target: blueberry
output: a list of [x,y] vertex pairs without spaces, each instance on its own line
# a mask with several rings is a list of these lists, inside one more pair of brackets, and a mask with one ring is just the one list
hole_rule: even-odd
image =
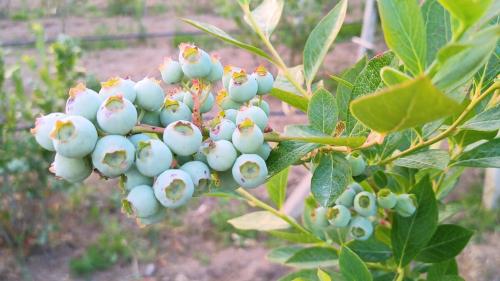
[[259,156],[255,154],[241,154],[236,160],[233,166],[232,171],[233,176],[236,182],[241,186],[247,188],[255,188],[259,186],[264,183],[268,175],[268,170],[265,161]]
[[206,152],[208,148],[211,141],[210,138],[202,143],[193,157],[193,160],[198,161],[200,161],[206,164],[208,164],[207,155],[206,157],[205,150]]
[[121,95],[128,100],[133,103],[136,98],[136,93],[134,87],[136,83],[129,79],[123,79],[119,77],[114,77],[105,82],[101,83],[101,88],[99,92],[99,97],[100,95],[102,102],[110,96]]
[[91,175],[93,169],[91,164],[88,158],[68,158],[56,153],[55,157],[50,169],[56,176],[73,183],[77,182],[81,182]]
[[250,101],[250,105],[259,107],[260,108],[265,112],[266,116],[268,116],[269,118],[270,112],[270,107],[268,103],[264,100],[259,98],[255,98]]
[[[206,113],[210,111],[212,109],[215,102],[215,99],[212,93],[207,91],[204,91],[199,97],[201,105],[200,108],[200,112],[202,113]],[[183,102],[189,107],[192,111],[194,107],[194,103],[193,98],[191,94],[185,94],[184,97]]]
[[222,83],[224,88],[228,90],[229,86],[232,76],[234,72],[238,72],[242,69],[234,66],[227,65],[225,66],[224,67],[224,71],[222,79]]
[[159,223],[165,220],[167,215],[167,209],[162,207],[160,207],[158,211],[154,214],[151,216],[141,218],[137,218],[137,223],[142,227],[143,227],[154,224]]
[[128,137],[128,140],[133,144],[136,149],[137,147],[139,142],[142,141],[148,140],[152,138],[152,137],[146,134],[142,133],[140,134],[135,134]]
[[179,155],[175,155],[175,159],[177,166],[179,166],[184,165],[184,164],[194,160],[193,155],[183,156]]
[[153,215],[159,211],[160,205],[157,200],[155,196],[154,192],[151,186],[145,185],[140,185],[133,188],[122,202],[127,213],[132,214],[140,218],[149,217]]
[[188,173],[191,177],[193,183],[197,191],[204,192],[207,190],[210,182],[210,172],[209,168],[205,163],[198,161],[191,161],[181,165],[180,169]]
[[314,210],[311,214],[313,222],[314,227],[317,228],[321,229],[327,227],[329,223],[328,224],[327,214],[328,210],[325,208],[321,206],[314,209]]
[[147,77],[136,83],[134,88],[137,94],[137,97],[135,102],[139,108],[150,111],[155,111],[160,110],[163,105],[164,95],[163,90],[159,84],[159,81],[152,78],[147,78]]
[[236,128],[236,126],[231,120],[223,118],[216,125],[211,128],[209,134],[211,139],[215,141],[220,140],[231,140],[232,136],[233,133]]
[[351,214],[348,208],[342,205],[336,205],[328,210],[327,215],[328,220],[330,224],[336,227],[346,227],[351,219]]
[[50,151],[54,151],[53,141],[50,135],[55,125],[56,121],[67,116],[63,113],[51,113],[45,116],[38,117],[35,122],[35,127],[29,131],[34,135],[36,142],[45,149]]
[[54,147],[56,152],[63,156],[73,158],[81,158],[91,153],[95,146],[98,138],[97,132],[93,124],[88,120],[80,116],[67,116],[67,117],[57,120],[51,133],[51,139],[52,137]]
[[170,99],[167,98],[165,101],[164,108],[161,110],[160,117],[161,124],[164,126],[168,126],[170,123],[181,120],[188,121],[192,121],[192,114],[190,109],[185,103]]
[[143,125],[144,124],[152,126],[161,126],[160,117],[160,111],[145,111],[145,112],[140,121]]
[[164,171],[170,168],[171,164],[172,164],[173,156],[166,144],[159,140],[153,139],[144,141],[140,141],[136,150],[136,161],[135,163],[137,168],[141,174],[151,177],[157,176]]
[[136,165],[133,165],[121,176],[120,181],[120,187],[125,190],[129,191],[133,188],[140,185],[149,185],[149,186],[153,184],[153,178],[149,177],[148,177],[140,173],[135,166]]
[[379,190],[377,194],[377,201],[379,206],[383,208],[390,209],[394,208],[397,202],[397,196],[387,188],[382,188],[384,189]]
[[182,69],[180,63],[177,61],[173,60],[170,58],[165,58],[164,62],[159,68],[160,73],[163,80],[166,84],[175,84],[181,82],[183,75]]
[[352,183],[347,186],[347,188],[351,188],[352,189],[357,193],[362,192],[360,191],[364,191],[364,189],[359,183],[355,182]]
[[236,118],[238,111],[234,109],[226,109],[228,110],[224,110],[224,114],[225,118],[229,119],[230,120],[234,123],[236,123]]
[[180,51],[179,56],[179,61],[181,65],[183,73],[189,78],[201,78],[205,77],[210,74],[212,67],[212,63],[210,57],[206,52],[191,44],[184,44],[184,43],[179,46]]
[[219,140],[217,141],[212,141],[208,142],[208,146],[203,151],[206,155],[208,165],[213,169],[217,171],[226,171],[232,168],[237,156],[237,152],[232,143],[226,140]]
[[257,93],[258,85],[255,77],[251,75],[247,75],[243,69],[238,72],[234,72],[230,81],[228,90],[230,98],[235,101],[241,103],[246,102],[250,100],[255,97]]
[[362,241],[366,240],[372,235],[373,231],[373,226],[371,222],[367,218],[359,216],[357,216],[352,219],[350,223],[350,227],[349,232],[352,237],[357,240],[362,240]]
[[206,78],[208,81],[213,82],[220,80],[221,80],[223,75],[224,69],[218,57],[214,55],[212,55],[211,60],[211,69],[207,77]]
[[273,87],[274,81],[272,74],[268,72],[266,68],[263,66],[259,66],[253,74],[252,74],[255,78],[258,84],[258,88],[257,93],[259,95],[264,95],[269,93]]
[[238,124],[242,122],[246,119],[250,119],[263,131],[267,126],[268,122],[268,118],[264,111],[259,107],[255,106],[251,106],[247,107],[244,107],[239,110],[236,119],[236,124]]
[[86,88],[84,84],[80,83],[75,87],[70,89],[69,93],[69,97],[66,103],[66,113],[69,115],[78,115],[83,117],[91,121],[95,121],[97,111],[102,101],[98,93],[90,89]]
[[348,155],[346,158],[348,161],[350,165],[352,173],[352,176],[358,176],[364,173],[366,167],[366,163],[362,157],[363,156],[360,156],[356,157],[352,155]]
[[199,147],[202,142],[202,135],[198,127],[197,127],[192,123],[188,121],[177,121],[168,125],[165,129],[163,135],[163,140],[174,153],[178,155],[184,156],[191,155],[197,152]]
[[353,206],[354,204],[354,209],[359,215],[367,217],[370,216],[374,216],[376,213],[377,208],[376,207],[376,200],[374,194],[366,191],[362,191],[355,196]]
[[265,160],[267,160],[270,154],[272,149],[270,145],[266,142],[265,141],[255,153]]
[[92,154],[92,162],[95,168],[104,176],[112,178],[120,175],[126,172],[134,164],[135,149],[133,144],[128,139],[123,136],[117,135],[109,135],[102,138],[98,141]]
[[240,152],[245,153],[253,153],[259,150],[259,149],[264,142],[264,137],[261,131],[250,119],[246,119],[238,125],[236,130],[233,132],[232,139],[233,144]]
[[175,208],[185,204],[192,196],[194,191],[194,185],[189,174],[182,170],[176,169],[170,169],[160,174],[153,185],[155,196],[160,203],[164,206],[168,208]]
[[167,98],[175,100],[181,102],[183,102],[185,94],[191,94],[185,91],[179,90],[181,89],[177,89],[171,94],[169,94],[169,96]]
[[238,110],[242,105],[242,103],[236,102],[231,99],[227,93],[228,92],[224,89],[223,89],[218,92],[216,100],[219,107],[224,110],[231,109],[233,109]]
[[413,215],[415,213],[417,206],[417,200],[414,194],[401,194],[397,196],[397,202],[394,208],[397,213],[401,216],[405,217],[409,217]]
[[213,186],[217,189],[215,190],[228,192],[236,190],[239,186],[239,185],[235,180],[230,169],[227,171],[214,173],[214,177],[212,179]]
[[352,188],[346,188],[337,199],[336,198],[335,204],[340,205],[342,205],[346,207],[352,207],[354,200],[354,199],[356,195],[356,191]]
[[100,128],[104,131],[109,134],[117,134],[124,135],[128,133],[133,129],[137,122],[137,113],[136,109],[132,103],[128,100],[119,95],[109,97],[102,103],[97,113],[97,121]]

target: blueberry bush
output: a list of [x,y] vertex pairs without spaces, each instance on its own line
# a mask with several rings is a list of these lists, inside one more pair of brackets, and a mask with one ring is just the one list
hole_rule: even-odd
[[[40,146],[56,153],[51,170],[58,177],[70,182],[80,182],[94,171],[104,178],[119,178],[123,193],[123,210],[144,226],[162,221],[169,210],[183,205],[194,196],[217,196],[241,200],[260,209],[228,221],[239,230],[263,231],[289,242],[288,246],[273,249],[268,256],[270,260],[298,269],[280,280],[461,280],[455,259],[471,238],[473,231],[448,222],[438,214],[446,209],[443,199],[452,191],[465,167],[500,167],[498,54],[500,30],[493,0],[427,0],[421,6],[417,1],[379,0],[378,5],[385,40],[389,50],[372,58],[364,57],[342,73],[331,76],[338,84],[334,95],[316,76],[345,19],[348,0],[339,1],[309,34],[303,49],[303,65],[287,66],[271,41],[273,31],[279,22],[285,1],[265,0],[252,10],[248,0],[238,0],[245,21],[266,47],[267,51],[235,39],[215,26],[188,19],[185,22],[222,40],[252,53],[273,65],[279,72],[272,74],[263,65],[250,72],[233,65],[223,66],[217,57],[190,43],[180,44],[178,60],[167,58],[159,68],[162,81],[147,77],[137,82],[117,76],[103,83],[98,93],[81,84],[70,89],[65,112],[52,113],[38,118],[32,132]],[[301,221],[288,216],[282,209],[286,198],[288,174],[292,165],[304,165],[313,174]],[[309,123],[288,125],[282,133],[269,126],[270,107],[263,99],[263,95],[270,95],[306,113]],[[247,190],[266,184],[270,203],[258,199]],[[169,88],[166,96],[161,84]]]

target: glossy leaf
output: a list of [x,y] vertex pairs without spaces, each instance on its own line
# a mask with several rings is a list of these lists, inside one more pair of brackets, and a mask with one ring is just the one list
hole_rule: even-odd
[[337,106],[339,113],[339,120],[346,121],[348,113],[349,108],[349,104],[351,100],[351,93],[354,87],[354,83],[359,74],[365,67],[367,63],[367,59],[365,55],[364,57],[359,60],[355,65],[343,72],[339,77],[346,81],[352,85],[349,87],[343,84],[339,83],[337,87],[336,94],[336,98]]
[[[278,281],[323,281],[318,278],[317,270],[315,269],[303,269],[298,271],[289,274],[279,279]],[[332,280],[337,281],[345,281],[342,277],[335,273],[327,272],[328,275],[332,277]]]
[[267,182],[266,186],[269,197],[276,205],[278,209],[281,209],[285,199],[287,186],[288,181],[289,167],[281,171],[275,175]]
[[500,168],[500,139],[494,139],[471,149],[465,152],[458,157],[456,161],[451,164],[453,166],[480,167],[485,168],[489,167]]
[[396,69],[391,67],[386,66],[381,69],[381,73],[380,74],[383,81],[387,86],[395,85],[409,80],[412,78],[410,77],[404,73]]
[[308,112],[308,118],[310,123],[312,127],[328,135],[332,134],[335,129],[338,118],[338,114],[337,105],[334,96],[324,88],[319,88],[313,95],[310,100],[309,105]]
[[273,88],[270,93],[270,95],[296,108],[304,112],[307,112],[308,105],[309,101],[304,97],[291,92],[288,92],[284,90],[277,88]]
[[273,249],[267,254],[266,258],[270,261],[277,263],[284,263],[297,252],[303,249],[303,247],[299,246],[283,246],[285,247],[281,247]]
[[427,42],[427,52],[426,50],[427,58],[427,63],[430,64],[436,57],[438,50],[451,40],[452,36],[451,27],[450,16],[448,12],[439,4],[438,0],[426,0],[422,6],[421,10],[423,17],[426,30]]
[[[361,146],[366,140],[366,137],[359,136],[347,137],[333,137],[325,134],[315,129],[308,125],[290,125],[285,127],[285,135],[293,138],[297,141],[330,145],[342,146],[346,146],[354,148]],[[299,141],[297,137],[303,138]]]
[[351,180],[351,172],[349,164],[345,158],[338,154],[332,153],[327,154],[321,154],[318,166],[315,169],[311,181],[311,191],[314,197],[322,206],[327,207],[332,205],[337,198],[345,189]]
[[430,179],[426,176],[415,185],[409,192],[416,195],[418,206],[416,212],[411,216],[406,218],[395,214],[392,227],[391,240],[392,248],[396,264],[400,267],[406,266],[421,250],[429,242],[437,227],[438,215],[438,208]]
[[[281,17],[284,5],[284,0],[263,0],[261,4],[251,11],[252,16],[254,20],[258,27],[266,38],[269,38],[272,33],[278,24]],[[253,28],[252,24],[245,15],[245,21]]]
[[494,0],[483,0],[479,1],[475,0],[438,0],[442,6],[444,6],[455,18],[459,19],[462,24],[464,28],[471,26],[483,16],[486,12],[488,8]]
[[321,145],[315,144],[302,142],[288,141],[284,141],[280,142],[276,148],[272,150],[270,155],[266,162],[268,167],[269,174],[271,175],[275,174],[293,164],[298,161],[308,153]]
[[417,0],[408,0],[404,1],[394,0],[379,0],[378,3],[379,12],[384,33],[385,40],[390,49],[401,59],[410,72],[416,75],[424,71],[426,64],[426,32],[423,20]]
[[358,255],[346,246],[342,246],[340,250],[339,258],[339,262],[340,270],[342,274],[347,281],[368,281],[373,280],[373,278],[365,263],[362,261]]
[[430,267],[429,267],[427,275],[427,281],[442,281],[445,276],[458,274],[458,268],[455,259],[449,259],[451,260],[442,261],[444,262],[435,263]]
[[494,131],[500,129],[500,104],[494,107],[487,110],[477,115],[470,119],[459,127],[462,129],[474,130],[479,131]]
[[281,239],[292,242],[297,243],[305,244],[323,242],[315,236],[310,234],[307,234],[300,232],[278,231],[270,231],[269,233],[274,236]]
[[342,0],[323,18],[311,32],[304,46],[304,54],[303,56],[305,77],[307,85],[311,85],[315,76],[323,62],[324,58],[339,32],[345,17],[347,9],[347,0]]
[[274,230],[285,229],[289,227],[289,224],[271,213],[266,211],[255,211],[257,212],[248,213],[242,216],[228,220],[228,224],[229,223],[238,229],[245,230],[250,230],[269,231]]
[[316,268],[324,266],[331,266],[337,264],[337,253],[334,249],[327,247],[311,247],[302,249],[293,254],[285,263],[288,265],[301,268]]
[[329,274],[319,268],[318,267],[317,275],[320,281],[332,281],[332,279],[329,275]]
[[[273,82],[273,87],[301,96],[301,94],[296,88],[288,79],[281,70],[280,72],[279,70],[278,76],[277,74],[274,84]],[[288,71],[290,75],[298,84],[302,86],[304,83],[304,69],[303,65],[299,65],[292,67],[288,68]]]
[[385,261],[392,256],[392,252],[390,248],[385,244],[379,241],[373,236],[365,241],[357,240],[353,240],[346,245],[359,256],[363,261],[368,262],[380,262]]
[[430,168],[435,169],[444,170],[447,166],[450,160],[448,152],[444,150],[434,149],[429,150],[420,152],[399,158],[393,163],[396,165],[401,166],[409,168],[420,169]]
[[428,263],[432,263],[441,262],[452,258],[458,255],[462,251],[469,241],[473,234],[473,231],[469,230],[457,225],[447,224],[439,225],[430,241],[421,251],[416,258],[417,260]]
[[451,99],[446,96],[434,86],[428,78],[423,75],[414,79],[382,90],[376,93],[359,98],[355,100],[351,103],[351,111],[356,118],[366,126],[378,132],[383,133],[398,131],[408,128],[419,126],[424,124],[456,113],[461,110],[461,106]]

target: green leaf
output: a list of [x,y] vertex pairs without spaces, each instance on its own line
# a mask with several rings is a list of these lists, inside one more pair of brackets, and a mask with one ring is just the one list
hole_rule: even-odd
[[351,87],[347,86],[343,84],[339,83],[336,90],[336,98],[337,106],[339,113],[339,120],[346,121],[348,113],[349,108],[349,104],[351,100],[351,93],[354,87],[354,83],[359,74],[365,67],[367,63],[367,59],[365,55],[364,57],[359,60],[355,65],[343,72],[339,77],[353,85]]
[[289,241],[291,242],[305,244],[322,242],[323,241],[319,239],[313,235],[300,232],[275,231],[270,231],[269,233],[274,236],[283,240]]
[[442,64],[446,62],[447,60],[460,53],[471,48],[471,45],[469,45],[458,43],[453,43],[445,46],[439,50],[437,54],[437,58],[438,62]]
[[473,77],[478,70],[482,66],[487,62],[491,54],[495,49],[497,40],[500,35],[500,26],[493,26],[476,33],[467,40],[459,43],[470,47],[447,59],[440,67],[438,71],[432,80],[438,88],[446,92],[453,90],[466,83]]
[[442,281],[444,277],[444,276],[451,275],[455,275],[459,272],[458,271],[457,265],[455,259],[451,259],[449,260],[433,264],[428,270],[427,277],[427,281]]
[[366,141],[366,137],[359,136],[349,137],[333,137],[325,134],[315,129],[308,125],[290,125],[285,127],[285,138],[287,137],[291,138],[296,141],[323,144],[329,145],[344,146],[355,148],[360,146]]
[[427,42],[427,63],[431,63],[436,57],[438,50],[448,42],[450,41],[452,37],[450,17],[449,13],[439,4],[437,0],[426,0],[422,6],[421,10],[423,17],[426,30]]
[[500,168],[500,138],[498,139],[494,139],[471,149],[465,152],[458,157],[459,158],[450,165],[455,166],[478,167],[486,168],[489,167]]
[[319,268],[318,267],[317,274],[317,275],[320,281],[332,281],[332,279],[329,275],[329,274]]
[[329,49],[339,32],[345,17],[347,9],[347,0],[342,0],[320,21],[310,34],[305,44],[304,49],[303,62],[304,60],[304,68],[306,83],[310,86],[324,59]]
[[462,107],[457,103],[446,96],[434,86],[426,76],[421,76],[411,80],[382,90],[376,93],[359,98],[355,100],[351,103],[351,113],[362,123],[373,130],[383,133],[398,131],[408,128],[419,126],[424,124],[459,112]]
[[373,280],[373,278],[365,263],[351,250],[347,246],[343,246],[340,250],[339,258],[339,262],[340,270],[342,274],[347,281],[368,281]]
[[420,169],[430,168],[435,169],[444,170],[447,166],[449,162],[450,158],[448,152],[444,150],[434,149],[429,150],[420,152],[399,158],[394,162],[395,165],[409,168]]
[[497,131],[483,131],[465,130],[461,130],[456,134],[452,136],[453,141],[457,144],[456,145],[462,147],[460,148],[465,148],[468,146],[481,140],[489,140],[493,139],[497,135]]
[[289,167],[281,171],[275,175],[267,182],[266,186],[269,197],[276,205],[278,209],[281,209],[285,199],[287,186],[288,181]]
[[182,20],[198,29],[207,33],[221,40],[246,50],[257,55],[266,59],[271,62],[274,62],[273,58],[264,51],[256,47],[242,42],[237,40],[222,30],[215,26],[210,24],[204,23],[184,18]]
[[337,113],[338,115],[337,105],[334,96],[324,88],[319,88],[310,99],[309,106],[307,113],[308,115],[309,121],[312,127],[330,136],[335,129],[338,118]]
[[320,204],[325,207],[331,206],[337,198],[345,189],[351,179],[351,170],[348,162],[343,156],[333,153],[320,155],[319,165],[315,168],[311,181],[311,191],[314,197],[318,202]]
[[255,211],[257,212],[248,213],[242,216],[228,220],[228,224],[229,223],[238,229],[245,230],[251,230],[268,231],[288,228],[289,224],[280,218],[267,211]]
[[[269,38],[272,33],[278,24],[281,17],[284,5],[284,0],[263,0],[261,4],[254,9],[251,13],[255,22],[266,38]],[[252,25],[245,15],[245,20],[253,29]]]
[[400,267],[406,266],[420,251],[429,241],[437,228],[438,214],[437,204],[430,179],[426,176],[421,180],[409,191],[416,196],[418,206],[416,212],[411,216],[406,218],[398,215],[394,215],[391,236],[391,243],[396,264]]
[[484,15],[488,8],[491,4],[493,0],[483,0],[479,1],[475,0],[438,0],[442,6],[446,8],[450,13],[454,17],[460,20],[463,29],[471,26]]
[[458,255],[462,251],[469,241],[473,234],[473,231],[469,230],[457,225],[448,224],[444,224],[438,226],[433,236],[429,242],[421,251],[416,258],[418,260],[427,263],[435,263],[444,261],[452,258]]
[[373,236],[365,241],[357,240],[353,240],[346,245],[359,256],[363,261],[368,262],[380,262],[385,261],[392,256],[392,252],[390,248],[385,244],[379,241]]
[[335,250],[331,248],[327,247],[316,247],[305,248],[300,250],[293,254],[285,263],[288,265],[301,268],[312,268],[332,266],[337,264],[337,254]]
[[277,263],[281,263],[283,264],[296,253],[304,248],[300,246],[284,246],[286,247],[281,247],[273,249],[268,253],[266,257],[269,261]]
[[[293,272],[279,279],[278,281],[298,281],[296,280],[303,281],[323,281],[318,278],[317,270],[315,269],[304,269],[294,272]],[[335,273],[327,272],[328,275],[331,276],[332,280],[337,281],[345,281],[339,274]]]
[[[296,89],[296,88],[288,79],[281,70],[280,70],[273,84],[273,87],[301,96],[303,95]],[[298,84],[302,86],[304,83],[304,70],[303,65],[299,65],[292,67],[288,68],[288,71],[290,75]],[[307,105],[306,108],[307,110]]]
[[308,153],[321,145],[310,143],[299,142],[291,141],[284,141],[279,143],[277,147],[271,151],[271,153],[269,157],[266,161],[268,168],[269,175],[273,175],[279,172],[300,160],[303,157]]
[[459,127],[461,129],[465,129],[479,131],[494,131],[500,129],[500,103],[494,107],[487,110],[475,116],[464,124]]
[[296,108],[304,112],[307,112],[308,106],[309,101],[305,97],[277,88],[273,88],[270,93],[270,95]]
[[388,86],[389,86],[401,83],[407,81],[411,79],[411,77],[410,77],[404,73],[394,68],[388,66],[384,66],[381,70],[381,73],[380,73],[382,81]]
[[379,0],[378,3],[380,17],[386,43],[393,52],[400,58],[411,73],[418,75],[424,71],[426,64],[426,32],[420,8],[416,0],[408,0],[404,1],[394,0]]

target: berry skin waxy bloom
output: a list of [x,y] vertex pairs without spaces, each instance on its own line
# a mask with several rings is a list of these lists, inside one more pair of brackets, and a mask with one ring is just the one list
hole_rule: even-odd
[[63,118],[56,120],[53,130],[51,132],[50,137],[52,138],[54,147],[56,152],[63,156],[71,158],[81,158],[91,153],[94,149],[98,138],[96,129],[90,121],[80,116],[68,116]]
[[354,204],[354,210],[360,215],[366,217],[375,215],[377,210],[376,204],[376,200],[374,194],[367,191],[362,191],[355,196],[353,206]]
[[99,126],[102,130],[109,134],[114,134],[125,135],[133,129],[137,122],[137,111],[133,104],[128,100],[124,98],[120,95],[108,97],[101,105],[97,113],[97,121]]
[[263,132],[266,127],[267,127],[268,123],[268,118],[264,111],[259,107],[255,106],[250,106],[248,107],[244,107],[239,110],[236,117],[236,124],[242,123],[245,119],[249,119],[252,120]]
[[273,87],[274,81],[274,79],[271,73],[267,71],[268,70],[262,65],[258,67],[252,75],[254,76],[258,84],[258,88],[257,93],[259,95],[264,95],[269,93]]
[[210,180],[210,170],[208,166],[204,163],[200,161],[191,161],[181,165],[180,169],[184,171],[190,175],[196,191],[205,192],[209,186]]
[[166,59],[165,57],[163,64],[159,65],[159,70],[161,74],[162,80],[167,84],[175,84],[181,82],[182,78],[183,78],[183,74],[181,66],[179,62],[167,57]]
[[350,234],[354,239],[363,241],[368,239],[372,234],[373,232],[373,226],[371,222],[371,221],[366,218],[361,216],[357,216],[352,219],[349,226],[350,226],[349,231]]
[[120,181],[120,187],[124,190],[129,191],[136,186],[141,185],[146,185],[151,186],[153,183],[153,179],[152,177],[148,177],[140,173],[135,166],[136,165],[133,165],[121,176]]
[[136,98],[136,92],[134,88],[135,84],[136,83],[129,79],[125,79],[118,77],[114,77],[106,81],[101,83],[101,88],[99,92],[99,95],[102,101],[106,99],[111,96],[114,96],[120,94],[131,102],[133,103]]
[[173,160],[173,156],[169,149],[165,143],[159,140],[155,139],[149,139],[151,140],[139,141],[136,151],[136,159],[135,164],[140,173],[146,176],[153,177],[158,175],[164,171],[170,168]]
[[342,205],[337,205],[327,210],[327,218],[330,224],[336,227],[346,227],[349,223],[351,219],[351,214],[348,208]]
[[200,49],[197,46],[190,44],[183,43],[179,45],[180,52],[179,55],[179,61],[181,65],[183,73],[190,79],[194,79],[203,78],[209,75],[212,69],[212,62],[210,56],[204,51]]
[[155,111],[160,110],[163,104],[164,99],[164,95],[163,90],[159,84],[161,82],[153,78],[149,78],[147,77],[136,83],[134,87],[137,94],[137,97],[135,102],[138,107],[150,111]]
[[234,72],[231,79],[229,83],[228,92],[231,99],[237,102],[243,103],[248,101],[255,97],[257,93],[258,87],[257,81],[254,76],[248,75],[243,69],[238,72]]
[[101,97],[99,97],[98,93],[90,89],[86,88],[84,84],[80,83],[75,87],[70,89],[69,93],[69,97],[66,103],[66,114],[71,115],[78,115],[83,117],[89,120],[94,122],[96,119],[96,114],[102,102]]
[[56,121],[66,117],[65,113],[60,113],[51,113],[47,115],[36,118],[35,127],[30,130],[31,134],[33,134],[37,143],[45,149],[51,151],[55,151],[53,141],[50,135],[55,125]]
[[117,177],[128,171],[130,167],[134,164],[135,152],[134,146],[126,137],[119,135],[109,135],[103,137],[98,141],[92,154],[92,161],[93,165],[103,176],[111,178]]
[[390,209],[394,208],[397,202],[397,195],[392,192],[387,188],[382,188],[377,194],[377,201],[380,207],[388,209]]
[[192,123],[188,121],[177,121],[168,125],[165,129],[163,135],[163,140],[167,145],[175,154],[183,156],[188,156],[196,153],[198,149],[202,142],[202,136],[201,132],[197,126]]
[[209,141],[203,151],[205,153],[208,165],[215,171],[225,171],[230,170],[234,163],[237,157],[237,152],[232,143],[226,140],[218,140],[216,141]]
[[394,208],[397,213],[401,216],[405,217],[409,217],[413,215],[415,212],[417,208],[417,200],[415,195],[413,194],[401,194],[397,195],[397,202]]
[[56,153],[54,160],[49,170],[56,176],[73,183],[81,182],[91,175],[93,169],[91,163],[87,157],[83,158],[68,158]]
[[147,185],[141,185],[134,187],[123,201],[124,205],[128,212],[130,212],[139,218],[149,217],[153,215],[159,211],[160,205],[155,196],[152,187]]
[[233,133],[232,138],[232,142],[235,147],[239,151],[243,153],[254,153],[259,150],[259,149],[264,142],[264,136],[262,132],[253,121],[249,119],[246,119],[239,124],[238,124],[236,129]]
[[187,105],[183,102],[172,99],[166,98],[164,103],[164,107],[161,111],[160,116],[160,121],[163,126],[167,126],[173,122],[182,120],[187,121],[192,121],[192,115],[191,111]]
[[267,167],[265,161],[259,156],[255,154],[241,154],[236,160],[233,166],[232,171],[233,176],[236,182],[241,186],[247,188],[255,188],[259,186],[264,183],[267,177],[268,173]]
[[155,182],[153,186],[154,190],[155,196],[160,203],[165,207],[170,208],[176,208],[180,206],[185,204],[192,196],[194,192],[194,185],[190,176],[187,172],[179,169],[171,169],[165,171],[159,175]]
[[211,128],[210,129],[209,134],[211,139],[215,141],[220,140],[226,140],[230,141],[233,133],[236,128],[236,125],[231,120],[224,118],[223,118],[216,124]]

